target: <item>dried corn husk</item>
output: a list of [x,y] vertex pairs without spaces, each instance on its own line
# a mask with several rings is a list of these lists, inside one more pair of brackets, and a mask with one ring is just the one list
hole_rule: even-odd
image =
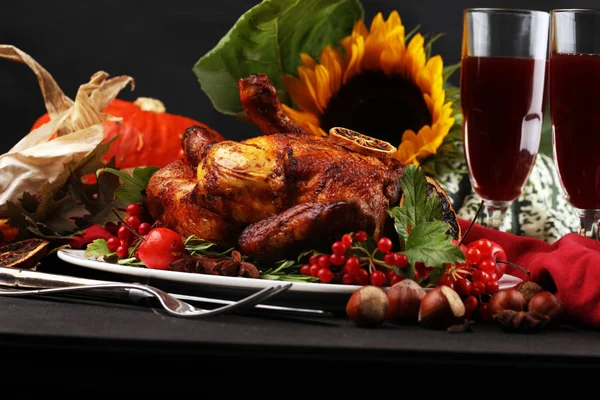
[[[48,123],[26,134],[11,150],[0,156],[0,216],[5,216],[7,202],[13,202],[22,197],[25,192],[37,196],[49,195],[69,177],[69,171],[65,166],[73,169],[103,141],[104,135],[103,121],[108,119],[118,121],[119,119],[101,112],[129,83],[134,88],[134,79],[128,76],[119,76],[109,79],[106,72],[100,71],[93,75],[87,83],[81,85],[73,101],[64,94],[51,75],[31,57],[26,53],[11,45],[0,45],[0,57],[25,64],[34,72],[37,77],[47,110],[51,119]],[[57,138],[49,140],[55,132]]]

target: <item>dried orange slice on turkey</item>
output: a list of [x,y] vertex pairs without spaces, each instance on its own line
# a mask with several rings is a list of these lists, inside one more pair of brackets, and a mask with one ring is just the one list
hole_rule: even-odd
[[388,142],[377,139],[346,128],[338,127],[330,128],[329,135],[331,141],[350,150],[364,155],[387,159],[393,157],[397,150],[396,148]]

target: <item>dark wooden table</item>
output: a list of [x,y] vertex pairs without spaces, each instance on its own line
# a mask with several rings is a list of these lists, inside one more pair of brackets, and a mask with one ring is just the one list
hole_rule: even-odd
[[[568,372],[598,372],[600,368],[600,332],[576,327],[530,334],[513,334],[502,332],[497,325],[476,324],[470,333],[452,333],[411,326],[384,325],[375,329],[357,328],[345,316],[306,318],[230,314],[197,320],[178,319],[144,306],[60,298],[41,299],[25,298],[0,298],[0,371],[3,382],[35,384],[65,388],[112,388],[120,385],[135,391],[154,391],[158,387],[170,387],[167,376],[182,381],[230,377],[235,383],[245,380],[277,383],[312,380],[311,376],[324,376],[328,382],[338,376],[345,381],[356,375],[393,371],[380,379],[416,379],[480,374],[495,379],[514,376],[514,370],[528,380],[532,371],[561,376]],[[64,273],[70,267],[54,263],[43,269]]]

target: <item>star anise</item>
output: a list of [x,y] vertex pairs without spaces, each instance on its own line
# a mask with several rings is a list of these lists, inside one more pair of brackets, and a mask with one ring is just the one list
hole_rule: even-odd
[[195,273],[206,273],[212,269],[216,265],[219,260],[218,258],[205,255],[198,255],[184,254],[184,256],[178,260],[170,264],[170,269],[174,271],[182,272]]
[[237,276],[253,278],[258,278],[260,274],[257,267],[253,264],[242,260],[241,254],[237,251],[232,251],[230,256],[193,255],[187,254],[182,258],[170,265],[171,270],[182,272],[199,273],[226,276]]
[[529,311],[530,312],[509,310],[504,310],[495,315],[495,319],[501,326],[503,330],[511,332],[524,333],[539,331],[545,327],[549,320],[547,316],[537,313]]

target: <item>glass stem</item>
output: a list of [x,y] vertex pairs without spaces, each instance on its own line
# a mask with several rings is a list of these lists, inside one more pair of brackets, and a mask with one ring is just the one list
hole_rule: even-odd
[[598,227],[600,219],[600,210],[578,210],[577,214],[578,214],[580,221],[580,235],[594,239],[599,241],[599,234]]
[[505,231],[506,229],[504,222],[505,216],[510,205],[510,202],[486,201],[485,203],[487,214],[487,224],[489,228],[495,229],[501,231]]

